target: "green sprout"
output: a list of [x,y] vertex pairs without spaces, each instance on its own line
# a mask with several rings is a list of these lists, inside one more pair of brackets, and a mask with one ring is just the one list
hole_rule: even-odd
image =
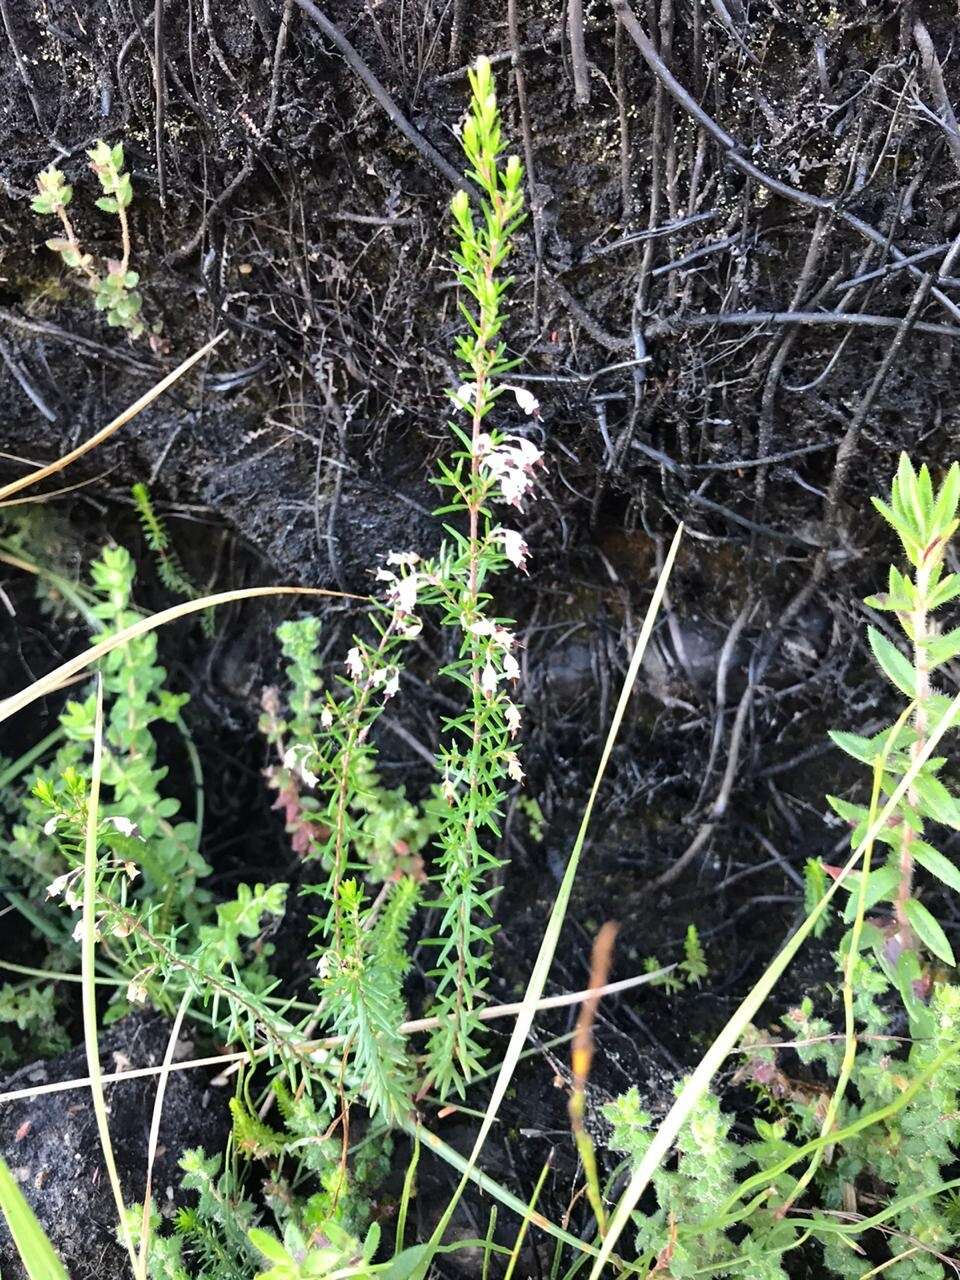
[[37,176],[38,195],[32,199],[32,208],[37,214],[58,216],[64,235],[48,239],[45,245],[59,255],[67,268],[82,275],[85,285],[94,295],[94,306],[105,313],[108,325],[125,329],[133,339],[142,336],[146,327],[141,316],[142,298],[137,289],[139,274],[130,268],[131,239],[127,210],[134,199],[130,175],[124,171],[124,155],[122,143],[111,146],[100,139],[87,154],[104,194],[94,202],[99,209],[118,218],[121,242],[121,258],[99,261],[83,249],[67,210],[73,199],[73,187],[67,183],[63,172],[51,165]]

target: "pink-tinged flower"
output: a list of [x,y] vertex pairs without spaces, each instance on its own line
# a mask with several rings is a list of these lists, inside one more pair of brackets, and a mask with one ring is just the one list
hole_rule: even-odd
[[519,708],[513,702],[508,700],[505,705],[504,712],[507,727],[510,733],[511,737],[515,737],[521,728],[521,713]]
[[515,635],[507,628],[497,624],[493,630],[493,641],[505,652],[511,650],[515,641]]
[[363,673],[363,661],[359,647],[355,646],[349,650],[345,660],[345,666],[350,676],[355,680],[359,680]]
[[531,441],[516,435],[505,436],[495,447],[484,447],[483,451],[478,450],[481,465],[498,481],[504,501],[519,507],[523,498],[532,486],[534,470],[542,461],[542,453]]
[[513,780],[519,783],[523,781],[525,775],[518,757],[515,752],[511,751],[506,753],[504,758],[506,763],[508,775]]
[[514,530],[501,527],[496,531],[496,535],[502,541],[505,555],[507,559],[523,572],[526,572],[526,564],[528,553],[528,547],[522,536]]

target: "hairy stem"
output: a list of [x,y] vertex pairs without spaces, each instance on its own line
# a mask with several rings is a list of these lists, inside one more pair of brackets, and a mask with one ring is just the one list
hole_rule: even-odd
[[65,235],[71,246],[81,257],[80,267],[90,282],[91,288],[96,288],[100,283],[100,279],[96,272],[84,260],[83,251],[72,224],[65,208],[61,207],[57,210]]

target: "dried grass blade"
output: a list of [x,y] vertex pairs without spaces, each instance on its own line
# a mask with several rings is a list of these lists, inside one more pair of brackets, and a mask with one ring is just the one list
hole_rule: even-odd
[[140,1246],[136,1274],[139,1280],[147,1280],[151,1221],[152,1175],[159,1142],[159,1133],[166,1087],[183,1020],[191,999],[191,994],[188,990],[182,998],[172,1026],[158,1080],[151,1121],[148,1143],[148,1155],[140,1234]]
[[227,334],[223,331],[208,342],[152,387],[117,417],[63,457],[0,488],[0,502],[62,470],[84,455],[97,447],[149,405],[211,351]]
[[137,637],[189,614],[222,604],[254,598],[278,595],[306,595],[353,600],[362,598],[338,591],[316,588],[287,586],[240,589],[218,593],[183,602],[142,619],[119,632],[90,647],[87,651],[64,663],[23,690],[0,703],[0,722],[55,690],[62,682],[91,666],[108,653]]

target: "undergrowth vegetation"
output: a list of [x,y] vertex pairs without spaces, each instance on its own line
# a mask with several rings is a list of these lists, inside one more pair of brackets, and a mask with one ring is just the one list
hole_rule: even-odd
[[[545,1231],[556,1243],[551,1278],[607,1274],[780,1278],[799,1273],[912,1280],[940,1275],[959,1238],[960,988],[951,981],[956,960],[936,895],[960,889],[960,870],[935,844],[937,828],[960,829],[948,757],[936,754],[960,707],[935,687],[935,672],[960,652],[960,629],[942,631],[936,613],[960,596],[960,576],[947,570],[960,492],[956,463],[938,486],[904,456],[880,514],[898,534],[908,569],[891,564],[887,592],[870,598],[869,648],[904,707],[894,723],[871,736],[836,730],[833,742],[867,769],[861,795],[828,798],[836,816],[851,827],[852,856],[844,867],[807,861],[803,926],[745,999],[659,1125],[635,1088],[603,1108],[607,1152],[584,1123],[594,1017],[610,958],[597,961],[575,1035],[570,1109],[585,1188],[574,1226],[554,1224],[490,1178],[484,1189],[522,1219],[511,1249],[488,1237],[476,1241],[410,1240],[408,1217],[424,1143],[468,1177],[481,1175],[429,1130],[428,1109],[459,1104],[489,1073],[490,972],[496,956],[496,908],[506,798],[524,779],[517,637],[493,594],[499,574],[524,569],[529,549],[504,512],[524,505],[544,464],[532,431],[503,432],[495,423],[505,401],[535,424],[538,409],[501,337],[510,279],[504,268],[522,217],[522,166],[505,153],[491,67],[483,58],[470,73],[472,97],[461,138],[477,202],[461,189],[451,205],[464,330],[455,347],[462,380],[450,393],[452,453],[436,474],[444,538],[431,559],[398,547],[375,572],[376,593],[360,612],[351,645],[331,664],[321,616],[305,613],[278,627],[285,678],[262,694],[259,725],[273,794],[310,914],[311,989],[293,998],[273,971],[271,934],[289,906],[287,883],[240,883],[231,895],[215,894],[204,854],[204,784],[187,702],[159,662],[157,635],[137,607],[135,565],[127,549],[110,542],[80,580],[38,536],[37,515],[24,506],[5,513],[0,549],[36,574],[52,612],[84,621],[98,654],[95,683],[69,692],[52,733],[1,768],[7,897],[43,941],[41,962],[0,989],[3,1058],[56,1054],[70,1039],[46,974],[76,975],[84,944],[96,943],[102,1024],[144,1005],[192,1023],[207,1043],[223,1050],[232,1130],[225,1151],[183,1151],[182,1206],[169,1218],[158,1199],[125,1208],[117,1229],[136,1276],[164,1280],[426,1277],[443,1252],[473,1248],[479,1275],[514,1275],[525,1231]],[[405,680],[412,648],[427,624],[449,636],[451,658],[435,674],[449,705],[429,787],[417,794],[385,783],[376,725]],[[123,258],[103,275],[80,246],[67,213],[72,191],[55,168],[41,175],[36,211],[59,216],[66,239],[51,243],[69,268],[83,273],[111,323],[141,332],[125,212],[133,194],[119,145],[89,153],[105,194],[99,206],[120,219]],[[773,1031],[752,1022],[779,975],[807,936],[835,941],[838,1008],[817,1009],[809,999],[782,1013]],[[208,610],[209,600],[186,572],[144,486],[133,497],[162,587],[179,600],[170,617]],[[710,975],[704,945],[692,925],[672,973],[650,958],[640,981],[697,985]],[[0,1177],[0,1198],[28,1264],[53,1266],[13,1183]],[[738,1116],[712,1082],[728,1051],[736,1046],[735,1083],[750,1089],[756,1107]],[[195,783],[189,805],[170,787],[163,755],[176,741]],[[535,799],[525,800],[531,823],[542,823]],[[415,946],[427,956],[411,984]],[[643,655],[638,643],[624,699]]]

